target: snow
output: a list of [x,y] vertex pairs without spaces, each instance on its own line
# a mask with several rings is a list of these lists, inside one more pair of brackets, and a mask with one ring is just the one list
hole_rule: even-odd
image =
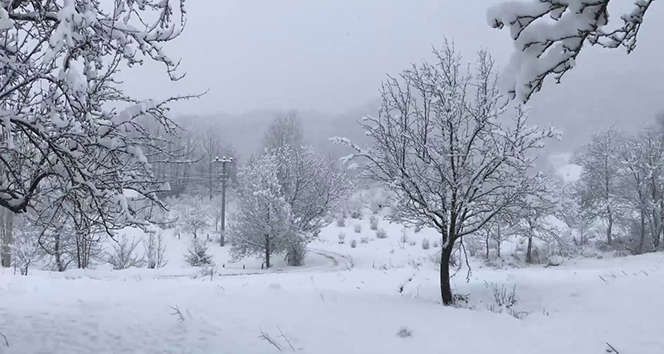
[[[561,266],[547,268],[536,266],[519,269],[493,269],[474,261],[469,283],[463,268],[454,279],[453,285],[460,294],[470,294],[469,309],[446,308],[439,304],[438,275],[434,258],[440,248],[422,249],[421,240],[440,241],[434,230],[424,229],[417,233],[406,228],[406,237],[417,245],[399,245],[404,226],[390,223],[379,217],[379,227],[386,230],[389,238],[377,240],[369,225],[369,214],[367,210],[362,220],[346,219],[346,227],[326,226],[312,246],[304,268],[287,268],[280,256],[274,269],[261,271],[259,258],[229,263],[228,247],[222,249],[215,242],[208,245],[218,269],[213,277],[201,275],[201,269],[186,266],[183,255],[191,237],[183,234],[179,240],[171,231],[162,231],[168,243],[166,267],[157,270],[137,269],[114,271],[105,265],[92,270],[73,270],[61,273],[32,270],[30,276],[22,277],[5,268],[0,274],[0,330],[8,339],[10,347],[0,347],[0,353],[236,353],[278,353],[277,349],[261,337],[261,331],[268,336],[285,352],[296,351],[306,353],[513,353],[602,353],[608,342],[621,352],[664,353],[664,339],[656,322],[664,316],[664,256],[660,253],[635,257],[568,260]],[[486,310],[493,301],[492,289],[486,284],[515,285],[519,300],[515,309],[529,313],[521,320]],[[369,241],[351,249],[349,241],[366,237]],[[129,238],[143,235],[139,229],[125,229]],[[339,244],[338,233],[344,231],[347,236],[344,244]],[[411,337],[397,335],[404,328],[412,333]],[[362,224],[362,233],[354,233],[354,224]],[[183,321],[179,320],[174,307],[182,313]]]

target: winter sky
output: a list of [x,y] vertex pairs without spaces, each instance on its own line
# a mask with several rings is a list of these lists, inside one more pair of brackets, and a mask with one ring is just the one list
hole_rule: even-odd
[[[186,78],[176,83],[169,83],[161,68],[152,66],[125,80],[137,93],[161,96],[209,91],[203,99],[178,106],[177,110],[190,114],[233,113],[267,109],[312,109],[331,114],[338,114],[376,99],[380,83],[388,73],[394,74],[414,62],[430,58],[431,46],[441,46],[445,36],[453,40],[468,60],[474,60],[474,53],[481,47],[487,47],[500,65],[507,62],[512,48],[508,32],[491,29],[486,23],[486,8],[499,0],[326,0],[201,0],[187,1],[188,23],[184,34],[167,48],[171,57],[182,59],[182,70],[187,72]],[[593,48],[582,53],[576,68],[565,77],[562,86],[548,85],[531,104],[539,118],[555,122],[560,119],[578,121],[580,127],[616,122],[643,122],[664,109],[660,101],[664,94],[661,38],[657,36],[664,19],[664,4],[656,2],[648,13],[640,35],[637,51],[628,56],[623,49],[607,50]],[[614,10],[630,6],[633,0],[614,0]],[[619,22],[619,15],[613,10],[613,19]]]

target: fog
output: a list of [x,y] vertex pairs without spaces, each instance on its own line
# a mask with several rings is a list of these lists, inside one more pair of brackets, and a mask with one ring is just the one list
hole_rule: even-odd
[[[238,139],[232,127],[250,124],[253,128],[243,136],[258,141],[261,134],[252,122],[260,122],[259,127],[277,111],[298,110],[306,128],[325,134],[328,126],[337,135],[357,128],[352,122],[365,114],[371,114],[377,106],[378,88],[388,73],[396,74],[410,63],[430,59],[432,46],[441,47],[445,37],[453,40],[458,50],[472,63],[476,51],[483,47],[488,49],[502,67],[509,59],[512,46],[508,33],[490,28],[485,19],[486,8],[496,1],[384,0],[278,0],[222,0],[187,2],[188,20],[184,34],[166,47],[170,57],[182,59],[181,70],[187,76],[178,82],[169,82],[161,67],[149,64],[141,70],[128,71],[125,81],[128,91],[143,96],[158,97],[207,92],[202,98],[176,105],[173,110],[179,115],[213,120],[229,128],[229,134],[240,144],[246,143],[246,139]],[[585,50],[577,61],[577,67],[564,77],[562,85],[548,84],[530,103],[533,122],[555,125],[564,131],[564,143],[552,145],[554,150],[567,151],[579,146],[592,131],[615,122],[628,130],[639,128],[664,108],[660,101],[664,91],[660,83],[664,68],[659,64],[661,53],[658,27],[664,17],[662,5],[656,2],[642,28],[636,52],[627,56],[624,49],[611,50],[596,48]],[[619,2],[617,6],[630,5],[632,0]]]

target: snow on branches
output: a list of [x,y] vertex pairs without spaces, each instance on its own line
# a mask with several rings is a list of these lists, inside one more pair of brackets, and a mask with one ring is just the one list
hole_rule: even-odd
[[486,16],[490,26],[501,29],[505,26],[509,27],[511,36],[514,41],[515,51],[505,72],[501,86],[512,98],[522,102],[528,101],[532,95],[540,90],[545,79],[551,75],[558,83],[566,72],[574,67],[575,61],[586,42],[608,48],[626,47],[628,53],[635,49],[637,36],[646,13],[654,0],[636,0],[632,12],[621,15],[622,25],[612,30],[608,29],[609,21],[608,7],[611,0],[532,0],[517,2],[511,1],[491,7]]
[[[161,63],[172,80],[180,79],[176,71],[179,64],[164,53],[162,45],[178,36],[184,27],[184,0],[117,0],[110,3],[91,0],[68,0],[38,1],[16,0],[0,3],[0,98],[2,103],[0,110],[0,205],[16,213],[35,212],[37,223],[47,227],[55,214],[64,214],[78,229],[97,230],[112,234],[118,227],[143,224],[134,205],[148,208],[157,203],[155,193],[163,189],[164,184],[154,179],[148,157],[164,150],[144,127],[144,121],[154,120],[168,133],[175,133],[178,127],[167,117],[168,103],[189,97],[170,98],[162,102],[129,97],[122,91],[116,76],[122,65],[131,67],[149,60]],[[150,203],[129,203],[126,191],[131,191],[133,200],[144,199]]]

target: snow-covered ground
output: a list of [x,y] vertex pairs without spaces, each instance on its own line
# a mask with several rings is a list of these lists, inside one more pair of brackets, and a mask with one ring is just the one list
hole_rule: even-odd
[[[454,279],[454,286],[460,294],[470,294],[468,308],[446,308],[439,304],[438,279],[435,261],[438,248],[423,249],[421,245],[425,237],[432,244],[439,238],[433,230],[406,231],[409,243],[398,242],[404,228],[379,219],[379,228],[384,228],[389,238],[377,239],[366,214],[364,220],[347,219],[345,227],[329,225],[311,246],[306,268],[286,268],[281,258],[273,270],[260,270],[260,259],[231,263],[226,250],[211,242],[210,247],[217,267],[214,276],[202,275],[200,269],[186,266],[183,257],[189,236],[179,239],[166,232],[168,265],[160,270],[134,269],[113,272],[106,266],[84,271],[72,270],[62,274],[33,270],[26,278],[5,269],[0,275],[0,330],[7,338],[10,347],[0,346],[0,353],[142,353],[275,353],[279,352],[330,353],[555,353],[604,353],[609,343],[621,353],[664,353],[661,319],[664,315],[664,256],[660,253],[635,257],[571,260],[558,267],[532,267],[517,269],[492,269],[475,260],[468,282],[466,269],[462,269]],[[518,320],[506,313],[498,314],[487,310],[494,302],[493,285],[516,289],[518,301],[514,308],[523,318]],[[362,224],[362,233],[354,233],[355,224]],[[128,236],[140,236],[137,230],[128,230]],[[342,245],[338,236],[342,231],[346,236]],[[356,249],[350,246],[352,239],[358,240]]]

